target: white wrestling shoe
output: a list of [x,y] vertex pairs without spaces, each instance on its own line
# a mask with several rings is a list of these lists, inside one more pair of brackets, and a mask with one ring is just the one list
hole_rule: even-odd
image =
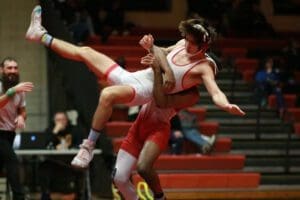
[[90,162],[93,158],[93,152],[95,145],[95,143],[86,139],[85,139],[81,145],[80,144],[80,149],[76,156],[73,159],[71,163],[72,166],[76,168],[87,168]]
[[40,41],[42,36],[46,33],[47,33],[46,29],[41,25],[42,18],[41,20],[42,9],[41,6],[37,5],[33,10],[31,16],[31,20],[30,25],[26,33],[25,38],[28,40],[38,42]]

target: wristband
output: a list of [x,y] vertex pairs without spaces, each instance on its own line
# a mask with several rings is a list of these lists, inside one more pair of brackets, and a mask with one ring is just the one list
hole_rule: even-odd
[[10,97],[14,96],[16,92],[17,91],[13,88],[9,88],[6,93],[7,96]]

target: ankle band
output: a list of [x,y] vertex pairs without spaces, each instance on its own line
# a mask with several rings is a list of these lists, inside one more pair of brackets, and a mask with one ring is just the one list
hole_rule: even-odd
[[53,37],[47,33],[46,33],[42,36],[41,41],[42,43],[48,47],[50,47],[53,39]]

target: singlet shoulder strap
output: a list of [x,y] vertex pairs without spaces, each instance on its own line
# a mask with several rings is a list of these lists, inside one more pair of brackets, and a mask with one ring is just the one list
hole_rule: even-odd
[[206,55],[206,59],[212,64],[211,67],[213,67],[214,74],[216,75],[218,71],[218,68],[216,63],[208,54],[204,54]]

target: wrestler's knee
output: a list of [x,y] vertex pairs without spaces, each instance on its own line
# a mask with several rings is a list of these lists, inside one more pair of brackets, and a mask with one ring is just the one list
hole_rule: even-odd
[[99,100],[99,103],[105,105],[103,106],[108,106],[114,102],[116,98],[116,95],[114,91],[108,87],[106,88],[104,88],[101,93]]

